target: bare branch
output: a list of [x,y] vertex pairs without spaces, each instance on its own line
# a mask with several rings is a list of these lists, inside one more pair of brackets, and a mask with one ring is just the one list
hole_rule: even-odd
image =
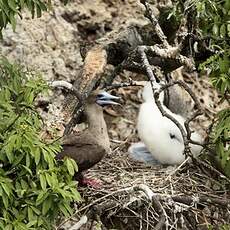
[[167,38],[163,32],[158,22],[158,21],[153,13],[153,12],[150,5],[149,4],[146,0],[141,0],[140,2],[144,5],[146,9],[145,16],[149,19],[152,24],[154,29],[156,32],[156,33],[161,41],[164,47],[167,48],[169,47],[169,42],[168,44]]
[[70,230],[78,230],[79,229],[88,222],[88,218],[85,214],[84,216],[82,216],[78,222],[72,226],[70,226],[72,227],[68,229]]
[[78,92],[76,88],[70,83],[63,80],[58,81],[57,79],[57,81],[53,81],[49,83],[50,86],[54,88],[60,88],[58,87],[66,89],[70,91],[76,96],[79,101],[81,100],[81,96]]
[[105,90],[109,90],[121,88],[133,86],[144,86],[145,82],[146,81],[142,82],[144,81],[135,81],[130,78],[129,81],[130,82],[125,82],[121,83],[113,84],[109,86],[105,87]]

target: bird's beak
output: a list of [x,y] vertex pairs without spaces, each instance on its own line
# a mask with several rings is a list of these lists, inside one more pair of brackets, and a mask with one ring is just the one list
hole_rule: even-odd
[[119,105],[119,103],[112,100],[119,100],[120,98],[121,97],[114,96],[106,92],[101,92],[97,95],[96,102],[96,103],[100,105],[100,106],[109,105]]

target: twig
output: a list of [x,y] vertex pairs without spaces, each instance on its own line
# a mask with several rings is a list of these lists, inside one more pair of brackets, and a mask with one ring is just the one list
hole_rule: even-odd
[[70,83],[63,80],[56,80],[58,81],[53,81],[49,83],[50,86],[54,88],[58,88],[59,87],[64,88],[70,91],[76,96],[79,101],[81,101],[81,96],[78,92],[76,88]]
[[50,86],[56,88],[57,87],[61,87],[71,90],[73,89],[73,85],[70,83],[63,80],[56,80],[58,81],[53,81],[49,83]]
[[[60,229],[61,225],[62,226],[69,220],[78,214],[87,209],[93,206],[103,200],[104,200],[109,197],[120,194],[126,193],[130,193],[134,191],[143,191],[148,198],[153,203],[156,210],[159,214],[159,216],[166,215],[166,214],[162,206],[159,202],[157,197],[151,190],[147,185],[141,184],[142,185],[137,185],[123,189],[118,190],[105,195],[104,196],[97,199],[89,204],[78,210],[69,218],[65,220],[59,225],[57,229]],[[114,202],[112,202],[113,204],[114,206]]]
[[227,208],[230,207],[230,200],[225,199],[213,198],[209,196],[197,195],[192,197],[190,196],[176,196],[160,195],[159,198],[161,200],[168,201],[166,200],[171,199],[175,202],[182,203],[187,205],[191,205],[193,206],[198,203],[205,203],[222,206]]
[[68,229],[70,230],[78,230],[79,229],[88,222],[88,218],[85,214],[84,216],[82,216],[78,222],[72,226],[70,226],[72,227]]
[[146,73],[148,77],[149,81],[151,81],[151,83],[156,83],[156,77],[154,75],[151,67],[146,54],[146,48],[147,50],[146,46],[139,46],[138,49],[139,55],[140,53],[141,62],[146,71]]
[[174,170],[169,174],[165,180],[167,181],[169,178],[170,177],[176,173],[177,171],[181,169],[181,167],[185,165],[189,159],[188,157],[187,159],[186,159]]
[[202,108],[199,101],[193,92],[185,82],[179,80],[177,81],[173,81],[164,85],[160,88],[158,92],[159,94],[170,87],[177,84],[179,85],[186,90],[186,92],[190,95],[194,102],[197,108],[196,112],[192,114],[189,118],[186,119],[185,123],[184,123],[187,134],[187,139],[189,143],[200,144],[198,145],[204,146],[201,144],[193,142],[195,141],[190,140],[191,135],[191,131],[189,127],[189,123],[192,121],[198,116],[202,115]]
[[221,178],[224,178],[230,185],[230,179],[218,170],[213,167],[212,165],[205,163],[205,162],[195,158],[193,160],[200,166],[202,166],[209,170],[211,172],[217,175]]
[[143,82],[137,81],[135,81],[131,79],[129,79],[129,82],[126,82],[114,84],[111,85],[106,87],[105,90],[109,90],[121,88],[133,86],[144,86]]
[[150,56],[158,56],[164,59],[173,59],[182,65],[186,66],[189,70],[194,71],[195,69],[195,67],[194,62],[192,58],[189,58],[180,54],[179,53],[179,52],[181,48],[179,47],[171,47],[171,46],[167,48],[162,48],[157,44],[153,46],[146,46],[146,53],[147,51]]
[[62,226],[68,221],[79,213],[89,208],[90,207],[91,207],[101,201],[107,198],[116,194],[122,193],[124,192],[128,192],[134,189],[132,188],[134,187],[128,187],[130,188],[126,188],[115,191],[106,195],[95,200],[91,203],[78,210],[70,217],[65,220],[59,225],[57,229],[58,229]]
[[151,189],[146,185],[145,184],[141,184],[139,185],[135,187],[134,186],[134,190],[138,191],[139,190],[143,191],[146,195],[149,200],[151,201],[155,195]]
[[66,126],[64,133],[65,136],[69,131],[70,133],[71,126],[73,129],[73,125],[76,121],[76,124],[80,118],[80,116],[79,116],[83,111],[84,110],[83,103],[84,98],[81,96],[77,90],[72,84],[62,80],[58,81],[54,81],[49,83],[50,86],[55,88],[57,87],[61,87],[66,89],[73,93],[77,98],[79,102],[75,110],[76,111],[73,115],[73,118],[76,118],[74,119],[72,119]]
[[168,44],[167,38],[163,32],[158,22],[158,21],[152,11],[151,7],[147,1],[145,0],[140,0],[140,2],[144,5],[146,9],[145,16],[149,19],[153,26],[155,31],[162,43],[166,48],[169,47],[169,42]]

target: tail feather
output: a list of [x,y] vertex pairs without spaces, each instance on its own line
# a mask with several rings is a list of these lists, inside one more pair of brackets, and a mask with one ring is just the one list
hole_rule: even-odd
[[153,165],[160,164],[160,162],[156,160],[146,147],[144,143],[140,142],[136,142],[138,143],[134,143],[129,147],[128,151],[132,159],[149,164]]

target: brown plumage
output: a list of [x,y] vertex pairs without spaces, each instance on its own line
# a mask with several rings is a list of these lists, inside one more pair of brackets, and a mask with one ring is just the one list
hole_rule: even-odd
[[118,97],[113,96],[105,92],[99,91],[94,91],[88,98],[85,105],[85,113],[88,125],[88,128],[82,132],[75,134],[75,133],[62,137],[62,145],[63,149],[62,152],[57,155],[57,159],[61,159],[66,156],[70,157],[75,160],[77,164],[79,169],[78,173],[77,178],[81,180],[82,178],[81,172],[90,168],[100,161],[104,156],[110,149],[110,143],[106,125],[103,114],[103,110],[102,106],[112,104],[118,104],[112,101],[114,99],[118,99]]

